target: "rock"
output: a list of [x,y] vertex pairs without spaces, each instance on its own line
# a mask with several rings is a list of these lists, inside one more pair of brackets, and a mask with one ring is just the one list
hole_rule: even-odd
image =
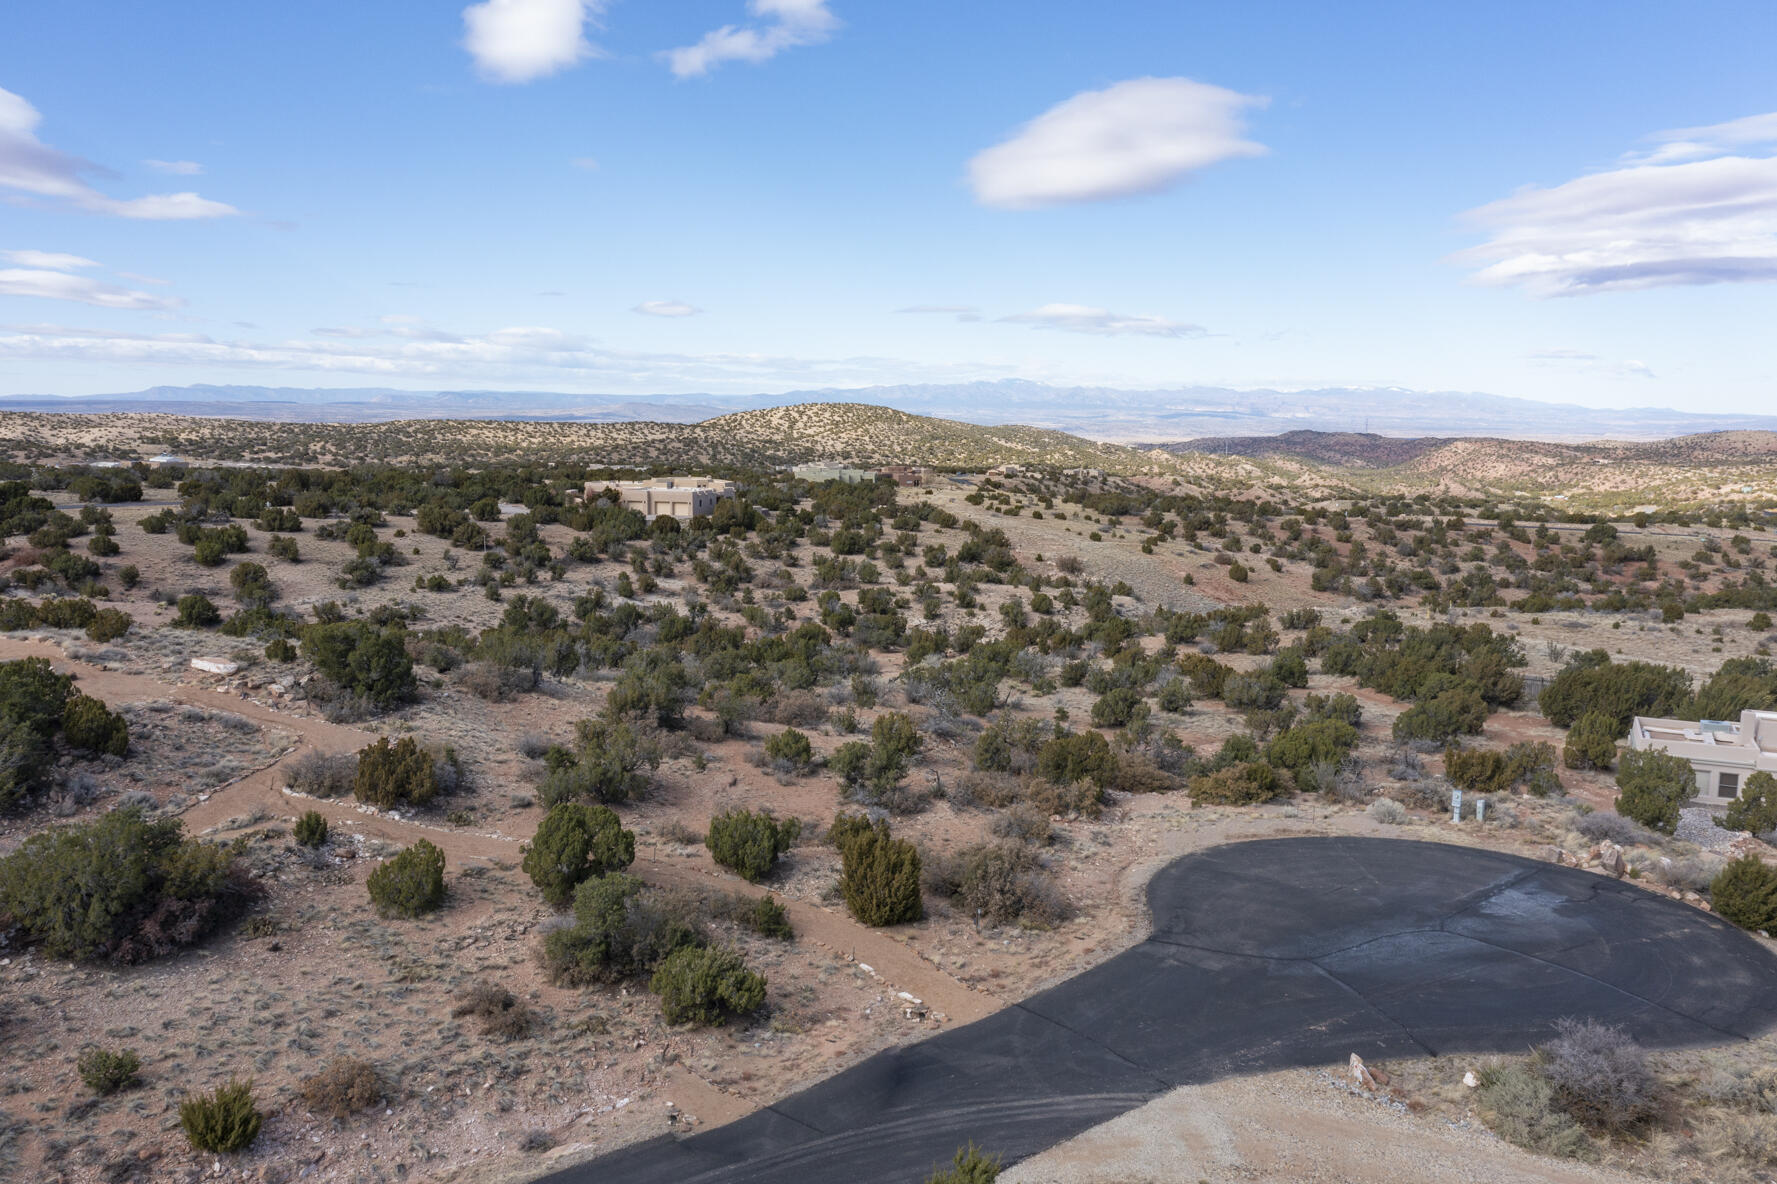
[[1625,876],[1628,869],[1627,862],[1621,847],[1607,841],[1599,846],[1599,862],[1601,869],[1619,879]]
[[1349,1072],[1355,1083],[1365,1089],[1373,1091],[1378,1088],[1378,1083],[1374,1075],[1367,1067],[1360,1056],[1354,1052],[1350,1055]]
[[208,673],[226,676],[236,673],[239,669],[239,664],[228,659],[199,657],[191,659],[190,666],[194,669]]
[[1479,1083],[1477,1076],[1472,1070],[1465,1072],[1461,1083],[1466,1087],[1472,1089],[1478,1087]]

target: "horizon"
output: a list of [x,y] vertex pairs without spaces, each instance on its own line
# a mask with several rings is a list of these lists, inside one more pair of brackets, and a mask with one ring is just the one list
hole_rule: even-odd
[[196,5],[172,17],[73,2],[0,15],[0,195],[0,391],[37,398],[108,394],[167,384],[370,387],[711,398],[1005,380],[1154,392],[1201,386],[1284,393],[1363,388],[1484,394],[1605,410],[1761,411],[1777,374],[1767,327],[1777,309],[1777,102],[1759,51],[1777,32],[1777,10],[1736,3],[1559,10],[1514,3],[1475,13],[1375,4],[1358,16],[1290,2],[1209,15],[1144,4],[1106,12],[988,3],[962,13],[919,2],[876,11],[846,0],[703,0],[663,9],[586,0],[307,6],[300,15]]

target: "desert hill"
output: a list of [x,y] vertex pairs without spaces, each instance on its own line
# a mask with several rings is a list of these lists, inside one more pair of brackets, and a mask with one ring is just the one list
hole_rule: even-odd
[[1356,493],[1449,492],[1462,495],[1559,497],[1578,507],[1689,506],[1722,501],[1777,501],[1777,433],[1755,430],[1708,433],[1653,442],[1603,441],[1579,444],[1482,437],[1390,437],[1361,433],[1292,432],[1278,437],[1211,438],[1145,448],[1096,441],[1051,429],[971,424],[858,403],[817,403],[748,410],[691,423],[417,419],[366,423],[290,423],[137,413],[90,415],[25,412],[0,413],[0,454],[22,461],[131,460],[167,453],[197,461],[336,466],[386,462],[443,465],[531,462],[697,469],[709,467],[768,468],[813,462],[866,465],[906,463],[976,471],[1004,464],[1100,470],[1118,476],[1182,482],[1199,490],[1243,491],[1288,490],[1296,497],[1341,497]]
[[594,423],[432,419],[340,424],[287,423],[135,413],[80,415],[26,412],[0,414],[0,450],[16,459],[128,459],[166,453],[202,460],[284,464],[344,465],[388,461],[440,464],[529,460],[624,465],[773,467],[814,461],[865,464],[909,463],[976,469],[1009,463],[1098,468],[1125,475],[1177,473],[1179,465],[1165,454],[1093,441],[1056,431],[1016,426],[988,427],[914,415],[870,404],[800,404],[735,413],[692,424],[653,422]]

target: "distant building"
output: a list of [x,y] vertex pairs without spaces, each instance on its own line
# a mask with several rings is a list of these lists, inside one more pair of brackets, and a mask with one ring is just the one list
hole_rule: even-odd
[[699,476],[661,478],[644,482],[609,483],[586,482],[582,497],[588,500],[596,499],[608,489],[614,490],[622,507],[635,510],[651,520],[664,514],[683,520],[711,514],[720,500],[737,496],[737,486],[731,481]]
[[876,470],[878,476],[887,478],[902,486],[921,486],[929,483],[935,479],[934,471],[927,466],[889,465]]
[[1689,761],[1696,775],[1698,800],[1704,804],[1730,802],[1739,796],[1752,772],[1763,771],[1777,775],[1777,712],[1748,710],[1742,712],[1739,721],[1690,721],[1637,717],[1633,721],[1628,739],[1629,748],[1640,751],[1659,749]]
[[794,467],[791,471],[794,478],[815,483],[830,481],[840,481],[853,484],[871,482],[877,478],[877,470],[848,467],[833,467],[817,465],[802,465]]

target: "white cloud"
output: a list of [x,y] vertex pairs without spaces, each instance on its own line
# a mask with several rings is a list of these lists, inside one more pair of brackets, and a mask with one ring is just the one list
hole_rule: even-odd
[[69,271],[100,266],[95,261],[72,254],[25,249],[1,251],[0,256],[23,267],[64,271]]
[[1017,209],[1108,199],[1163,190],[1195,171],[1225,160],[1266,154],[1266,147],[1243,138],[1245,109],[1265,106],[1268,100],[1184,78],[1145,77],[1074,95],[1023,126],[1013,137],[976,155],[969,163],[969,180],[978,201],[987,206]]
[[569,163],[573,167],[582,171],[598,171],[599,163],[595,157],[583,156],[570,159]]
[[0,269],[0,295],[75,301],[106,308],[132,310],[158,310],[178,306],[181,302],[176,299],[124,288],[67,271],[23,268]]
[[42,115],[23,97],[0,88],[0,187],[39,198],[63,201],[85,211],[135,219],[158,220],[212,218],[239,213],[232,207],[189,192],[124,199],[114,199],[93,189],[82,177],[102,170],[90,162],[71,156],[42,143],[35,134]]
[[1618,378],[1656,378],[1656,374],[1646,363],[1636,360],[1614,362],[1587,351],[1568,348],[1553,348],[1535,351],[1526,356],[1536,365],[1561,367]]
[[1117,314],[1101,308],[1065,303],[1050,303],[1030,312],[999,318],[1006,322],[1028,324],[1037,328],[1046,328],[1102,336],[1130,335],[1183,338],[1203,336],[1207,330],[1197,325],[1171,321],[1155,316]]
[[463,43],[483,77],[501,83],[522,83],[553,74],[600,52],[584,35],[587,23],[596,23],[606,7],[606,0],[485,0],[462,10],[465,31]]
[[394,337],[388,329],[330,330],[321,339],[274,342],[219,340],[203,334],[145,334],[48,325],[0,326],[0,358],[63,361],[133,367],[160,365],[210,370],[349,373],[450,383],[539,380],[552,384],[572,380],[589,389],[646,392],[719,390],[750,394],[768,386],[801,389],[907,382],[969,381],[1007,376],[1014,368],[995,364],[930,364],[870,356],[815,358],[759,354],[667,354],[603,349],[588,339],[547,327],[515,327],[477,335],[436,334],[448,341]]
[[967,323],[979,322],[983,319],[980,310],[973,306],[929,305],[915,305],[894,310],[900,314],[937,315],[953,315],[957,321]]
[[177,161],[169,161],[153,159],[148,159],[142,163],[159,172],[175,175],[199,175],[204,171],[203,166],[196,162],[183,160]]
[[669,300],[665,301],[645,301],[634,307],[632,311],[652,316],[671,318],[682,318],[700,314],[703,310],[682,301]]
[[1456,254],[1457,262],[1477,266],[1476,283],[1518,287],[1540,296],[1777,279],[1777,112],[1704,127],[1672,130],[1650,137],[1660,147],[1626,157],[1622,168],[1583,176],[1548,189],[1534,186],[1469,212],[1466,218],[1492,235],[1487,242]]
[[787,49],[825,42],[841,22],[827,9],[828,0],[749,0],[748,11],[763,24],[755,27],[724,26],[710,32],[694,45],[666,51],[663,55],[674,75],[681,78],[704,75],[725,61],[764,62]]

